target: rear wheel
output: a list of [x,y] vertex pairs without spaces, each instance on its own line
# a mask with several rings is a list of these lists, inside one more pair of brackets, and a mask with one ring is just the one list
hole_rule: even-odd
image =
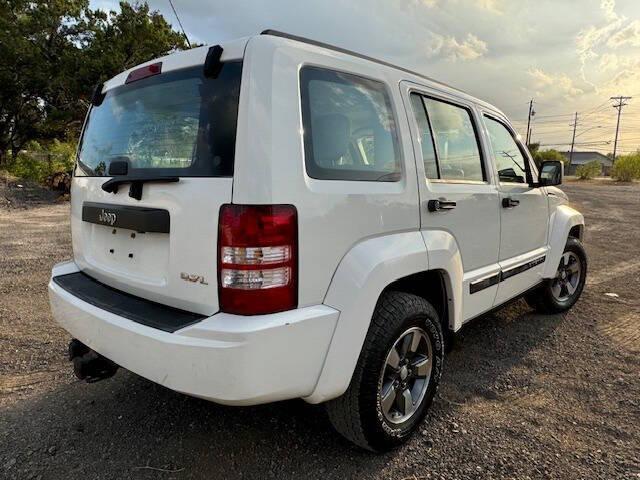
[[338,432],[354,443],[369,450],[384,451],[402,443],[416,430],[423,419],[436,391],[442,371],[444,352],[444,345],[439,318],[433,307],[421,297],[400,292],[385,292],[378,303],[350,385],[344,395],[326,404],[330,420]]
[[584,288],[587,270],[587,255],[579,239],[570,237],[568,240],[558,266],[555,277],[547,280],[541,287],[531,292],[525,297],[527,302],[540,313],[561,313],[571,308],[578,300]]

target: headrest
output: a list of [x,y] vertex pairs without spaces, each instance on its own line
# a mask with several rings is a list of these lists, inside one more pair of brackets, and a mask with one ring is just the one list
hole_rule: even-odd
[[376,166],[380,168],[386,166],[384,165],[390,162],[395,162],[395,156],[394,145],[392,135],[389,131],[384,129],[380,124],[374,131],[374,146],[375,162]]
[[313,153],[315,162],[321,166],[333,166],[338,159],[347,153],[351,134],[351,127],[349,118],[341,114],[334,113],[320,116],[314,119],[312,124],[313,132]]

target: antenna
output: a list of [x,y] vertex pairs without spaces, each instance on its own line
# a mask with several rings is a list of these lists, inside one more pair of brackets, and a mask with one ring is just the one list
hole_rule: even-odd
[[181,29],[189,48],[192,48],[191,44],[185,31],[180,19],[174,6],[172,0],[169,0],[170,5]]

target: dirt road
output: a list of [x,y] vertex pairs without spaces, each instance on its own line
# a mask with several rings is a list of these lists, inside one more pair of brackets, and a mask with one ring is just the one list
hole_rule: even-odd
[[378,457],[352,447],[332,431],[320,408],[295,401],[249,408],[224,407],[177,394],[122,370],[113,379],[89,385],[75,381],[65,357],[68,335],[54,324],[47,308],[46,285],[51,265],[70,256],[68,204],[22,203],[23,208],[0,207],[0,479],[168,479],[255,478],[478,479],[483,478],[640,479],[640,187],[569,183],[565,188],[574,204],[585,214],[587,225],[586,246],[590,256],[589,282],[581,300],[567,316],[535,316],[522,301],[466,326],[446,363],[442,386],[420,434],[399,450]]

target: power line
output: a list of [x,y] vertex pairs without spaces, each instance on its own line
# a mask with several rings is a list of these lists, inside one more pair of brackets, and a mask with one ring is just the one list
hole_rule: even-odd
[[[529,114],[526,119],[513,120],[513,124],[520,130],[526,130],[525,136],[527,145],[533,142],[534,129],[539,143],[543,141],[540,137],[557,139],[558,144],[547,141],[540,146],[567,146],[574,150],[576,146],[599,148],[614,143],[614,152],[623,151],[640,142],[633,134],[640,130],[640,110],[637,105],[626,108],[625,126],[621,126],[621,110],[632,97],[618,96],[582,111],[569,114],[551,113],[544,115],[539,115],[534,106],[545,105],[552,106],[551,104],[541,103],[533,99],[528,102]],[[611,119],[609,111],[611,99],[617,102],[612,106],[618,110],[615,133],[612,126],[608,125]],[[610,127],[614,140],[602,140],[594,130],[599,129],[601,133],[609,130]],[[569,143],[561,137],[568,137],[573,141]],[[566,124],[570,117],[573,123]]]
[[[602,111],[608,110],[609,106],[609,100],[608,100],[594,107],[588,109],[579,113],[584,116],[590,116],[599,112]],[[570,117],[574,116],[574,113],[569,113],[565,114],[560,114],[540,115],[536,115],[536,118],[545,118],[566,117]],[[541,102],[535,101],[536,104],[540,104]],[[525,120],[523,119],[518,121],[524,122]],[[549,104],[541,104],[544,105],[551,105]],[[528,104],[531,102],[527,102],[527,106]],[[557,121],[562,121],[561,119]]]
[[[606,141],[583,142],[574,142],[574,147],[577,146],[591,146],[604,145],[608,145],[612,142],[610,140]],[[570,143],[565,143],[559,142],[557,143],[541,143],[540,146],[569,146],[572,144]]]
[[[572,116],[574,114],[553,114],[551,115],[539,115],[535,117],[537,118],[552,118]],[[563,120],[559,120],[557,121],[561,121]]]
[[172,0],[169,0],[170,5],[181,29],[189,48],[192,48],[191,44],[180,19],[174,6]]
[[583,113],[585,116],[594,114],[600,111],[607,110],[608,110],[609,103],[608,99],[601,104],[595,107],[584,112]]

